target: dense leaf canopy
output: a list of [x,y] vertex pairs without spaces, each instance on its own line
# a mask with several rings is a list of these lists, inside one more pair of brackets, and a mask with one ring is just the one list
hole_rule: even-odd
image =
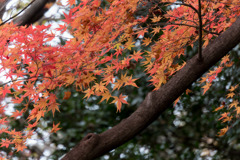
[[[17,156],[34,157],[35,151],[40,158],[44,150],[32,146],[27,148],[29,140],[37,136],[52,150],[51,158],[56,159],[68,152],[65,159],[90,159],[98,157],[121,145],[131,139],[133,140],[125,144],[117,150],[105,155],[102,159],[128,159],[134,156],[138,159],[159,159],[163,158],[172,159],[190,159],[198,157],[213,157],[217,159],[225,158],[230,153],[233,159],[237,153],[239,140],[236,134],[238,130],[233,128],[238,124],[240,111],[239,100],[239,48],[234,46],[240,43],[239,28],[240,4],[238,0],[187,0],[183,1],[167,0],[158,1],[132,0],[86,0],[80,1],[68,0],[66,6],[57,2],[58,6],[64,7],[68,6],[70,10],[65,10],[63,17],[54,29],[54,20],[39,20],[55,1],[36,0],[24,5],[17,14],[4,19],[3,12],[10,13],[6,5],[9,1],[1,1],[0,15],[2,19],[0,30],[0,66],[2,82],[0,89],[1,100],[0,113],[0,130],[1,138],[0,145],[3,149],[0,155],[4,158],[11,158]],[[88,134],[77,147],[76,144],[90,131],[98,134]],[[138,136],[132,139],[136,135],[149,125],[151,125]],[[228,144],[230,145],[226,153],[221,153]],[[50,140],[43,138],[46,132]],[[216,131],[220,137],[227,133],[226,137],[218,138]],[[9,107],[15,108],[9,114]],[[71,36],[63,37],[64,33]],[[100,146],[106,143],[106,148]],[[50,147],[52,144],[59,147]],[[68,151],[75,146],[70,153]]]

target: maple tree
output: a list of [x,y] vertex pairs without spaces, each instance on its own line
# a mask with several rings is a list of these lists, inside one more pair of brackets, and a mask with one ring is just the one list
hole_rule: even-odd
[[[1,23],[1,70],[5,79],[0,89],[2,99],[10,95],[12,103],[25,106],[20,110],[15,110],[10,116],[5,114],[8,105],[1,105],[1,118],[0,122],[2,126],[0,133],[4,133],[7,138],[1,140],[1,147],[14,147],[18,152],[26,148],[26,140],[32,136],[35,128],[47,112],[52,112],[53,117],[61,108],[58,102],[56,94],[68,86],[74,86],[75,90],[85,94],[84,98],[89,99],[92,95],[101,97],[100,103],[105,101],[116,104],[116,111],[120,112],[123,104],[127,104],[127,94],[121,89],[129,86],[138,87],[135,82],[139,79],[128,71],[137,63],[141,63],[144,68],[144,72],[149,76],[151,84],[154,88],[153,92],[149,93],[136,112],[113,128],[99,135],[91,133],[84,138],[81,143],[71,150],[63,159],[90,159],[95,158],[126,142],[149,125],[184,92],[194,82],[213,65],[221,59],[220,66],[208,72],[200,81],[205,94],[224,67],[231,67],[232,63],[227,53],[240,42],[240,18],[240,3],[236,0],[225,0],[217,1],[203,0],[198,2],[191,0],[182,1],[168,0],[157,1],[121,0],[109,0],[103,5],[101,0],[90,1],[86,0],[77,3],[73,0],[68,0],[68,6],[72,6],[69,13],[65,13],[64,25],[60,25],[56,30],[62,33],[68,32],[73,36],[67,40],[64,45],[51,45],[51,41],[57,36],[51,30],[51,25],[31,25],[34,17],[28,17],[28,12],[36,13],[44,7],[48,1],[36,0],[30,3],[28,9],[19,17],[13,17]],[[237,119],[240,112],[238,100],[235,91],[238,87],[237,83],[230,88],[226,98],[235,99],[229,105],[228,111],[222,113],[219,120],[230,123],[234,115]],[[14,128],[8,127],[8,123],[21,117],[23,113],[28,113],[25,128],[18,132]],[[182,57],[185,57],[185,50],[187,46],[198,47],[198,54],[185,62]],[[56,122],[51,132],[59,131],[61,125]],[[220,131],[219,135],[225,134],[230,127],[228,125]],[[71,95],[71,91],[65,91],[63,99],[68,99]],[[221,110],[226,104],[214,110]]]

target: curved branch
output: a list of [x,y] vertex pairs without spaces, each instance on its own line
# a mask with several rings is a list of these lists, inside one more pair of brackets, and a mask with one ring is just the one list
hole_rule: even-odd
[[1,27],[3,25],[12,19],[16,17],[28,8],[35,0],[32,1],[18,13],[17,14],[2,22],[0,25]]
[[41,12],[47,3],[51,1],[52,0],[34,0],[30,7],[28,7],[22,15],[18,17],[13,20],[14,23],[20,26],[27,25],[29,25],[33,23],[33,20],[36,15]]
[[136,111],[130,116],[126,119],[121,121],[119,124],[108,130],[98,135],[94,134],[90,134],[86,137],[77,145],[69,152],[66,155],[62,160],[88,160],[96,158],[103,155],[108,152],[132,139],[132,138],[138,134],[161,115],[166,109],[171,107],[171,105],[188,87],[205,73],[212,66],[217,62],[237,45],[240,43],[240,16],[237,20],[233,25],[214,40],[204,49],[202,55],[205,61],[199,62],[198,59],[198,55],[196,55],[188,61],[184,67],[179,71],[164,85],[158,90],[153,92],[150,92],[142,103]]

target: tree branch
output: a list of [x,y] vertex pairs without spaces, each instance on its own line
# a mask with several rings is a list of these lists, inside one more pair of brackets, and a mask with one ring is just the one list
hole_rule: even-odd
[[19,12],[15,15],[4,21],[0,24],[1,27],[3,25],[12,19],[16,17],[28,8],[34,1],[35,0],[32,1],[25,7]]
[[144,129],[155,120],[157,119],[160,114],[164,112],[168,108],[170,108],[172,103],[194,82],[199,78],[208,70],[237,45],[240,43],[240,17],[238,17],[237,21],[228,29],[224,32],[207,46],[203,51],[202,56],[205,60],[201,62],[198,61],[198,55],[196,55],[186,63],[186,65],[179,71],[164,85],[158,90],[153,92],[150,92],[142,103],[136,111],[130,116],[126,119],[121,121],[119,124],[108,130],[98,135],[96,134],[90,134],[80,141],[80,143],[74,147],[71,151],[67,153],[63,160],[88,160],[96,158],[105,154],[106,153],[130,140]]
[[44,8],[47,3],[53,1],[51,0],[34,0],[34,1],[29,8],[25,10],[25,11],[22,15],[18,17],[13,20],[14,23],[20,25],[18,26],[29,25],[35,22],[36,21],[35,18],[37,14],[42,13],[42,12]]

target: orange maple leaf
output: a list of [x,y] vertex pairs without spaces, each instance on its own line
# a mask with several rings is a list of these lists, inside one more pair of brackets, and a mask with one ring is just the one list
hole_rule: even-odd
[[66,91],[65,93],[64,91],[64,95],[63,100],[66,100],[70,98],[71,96],[71,92],[70,91]]
[[117,107],[117,113],[119,111],[120,112],[121,111],[122,103],[127,104],[128,104],[126,100],[124,99],[128,96],[122,96],[122,94],[120,94],[119,97],[115,96],[113,98],[115,99],[110,103],[116,103]]
[[202,87],[204,89],[203,92],[203,96],[205,94],[208,89],[209,89],[212,84],[210,83],[205,83],[207,84]]
[[93,88],[89,88],[86,90],[82,92],[86,93],[86,95],[82,98],[86,98],[86,96],[88,100],[89,98],[92,94],[94,94]]
[[132,79],[132,76],[128,76],[128,79],[126,81],[124,86],[129,85],[133,86],[138,88],[138,87],[135,82],[137,79]]
[[217,120],[220,120],[224,118],[228,117],[229,112],[223,112],[225,113],[221,114],[221,117]]
[[240,114],[240,107],[236,107],[235,110],[237,113],[238,114]]
[[11,114],[14,114],[10,117],[18,118],[16,117],[22,116],[23,112],[23,110],[20,111],[20,112],[17,110]]
[[92,87],[94,88],[96,92],[103,92],[108,89],[105,87],[105,83],[101,82],[99,83],[101,84],[97,83]]
[[233,92],[237,87],[238,89],[239,84],[238,84],[234,86],[230,86],[232,87],[228,90],[231,92]]
[[36,115],[36,121],[37,121],[42,117],[44,116],[44,112],[46,111],[43,110],[39,110]]
[[229,129],[228,126],[220,130],[220,132],[218,132],[218,136],[223,136],[228,130]]
[[20,142],[22,143],[16,143],[18,144],[14,143],[16,144],[15,147],[17,149],[17,153],[19,151],[22,151],[27,148],[27,147],[24,142]]
[[143,45],[147,46],[152,42],[151,38],[144,38],[143,41]]
[[71,6],[75,4],[77,2],[74,0],[67,0],[67,3]]
[[32,124],[29,123],[27,127],[27,129],[29,129],[37,126],[38,122],[37,121]]
[[107,91],[102,94],[102,98],[99,103],[100,103],[105,100],[108,101],[111,96],[111,93],[110,95],[109,91]]
[[161,28],[160,27],[156,27],[152,29],[154,30],[152,32],[154,35],[160,32]]
[[143,29],[137,32],[138,35],[136,36],[139,38],[144,36],[144,34],[148,32],[148,29],[146,28],[144,29]]
[[180,99],[180,97],[179,97],[174,101],[174,105],[173,106],[175,107],[177,103]]
[[221,105],[221,106],[217,108],[214,110],[215,112],[225,107],[223,106],[225,105]]
[[54,132],[55,133],[62,128],[58,128],[59,124],[60,126],[60,121],[56,126],[53,122],[53,127],[51,131],[52,134]]
[[7,117],[3,117],[5,118],[0,119],[0,124],[2,125],[4,125],[9,122],[7,121],[6,120]]
[[131,55],[130,54],[131,59],[133,59],[137,62],[139,61],[137,60],[144,58],[141,56],[143,53],[139,51],[137,52],[133,51],[135,52]]
[[48,111],[52,111],[54,117],[54,115],[56,109],[59,113],[60,111],[58,105],[60,104],[57,103],[56,103],[49,105],[48,110]]
[[229,98],[233,98],[235,94],[234,92],[229,92],[231,93],[228,93],[226,97]]
[[186,91],[186,95],[187,95],[191,92],[193,92],[189,89],[186,89],[185,93]]
[[232,120],[233,116],[228,116],[222,120],[223,123],[228,122],[230,122]]
[[236,107],[238,106],[239,102],[236,100],[234,100],[231,104],[230,102],[229,108]]
[[158,16],[157,17],[154,13],[153,15],[153,19],[152,17],[151,19],[153,23],[158,22],[160,21],[162,17]]

